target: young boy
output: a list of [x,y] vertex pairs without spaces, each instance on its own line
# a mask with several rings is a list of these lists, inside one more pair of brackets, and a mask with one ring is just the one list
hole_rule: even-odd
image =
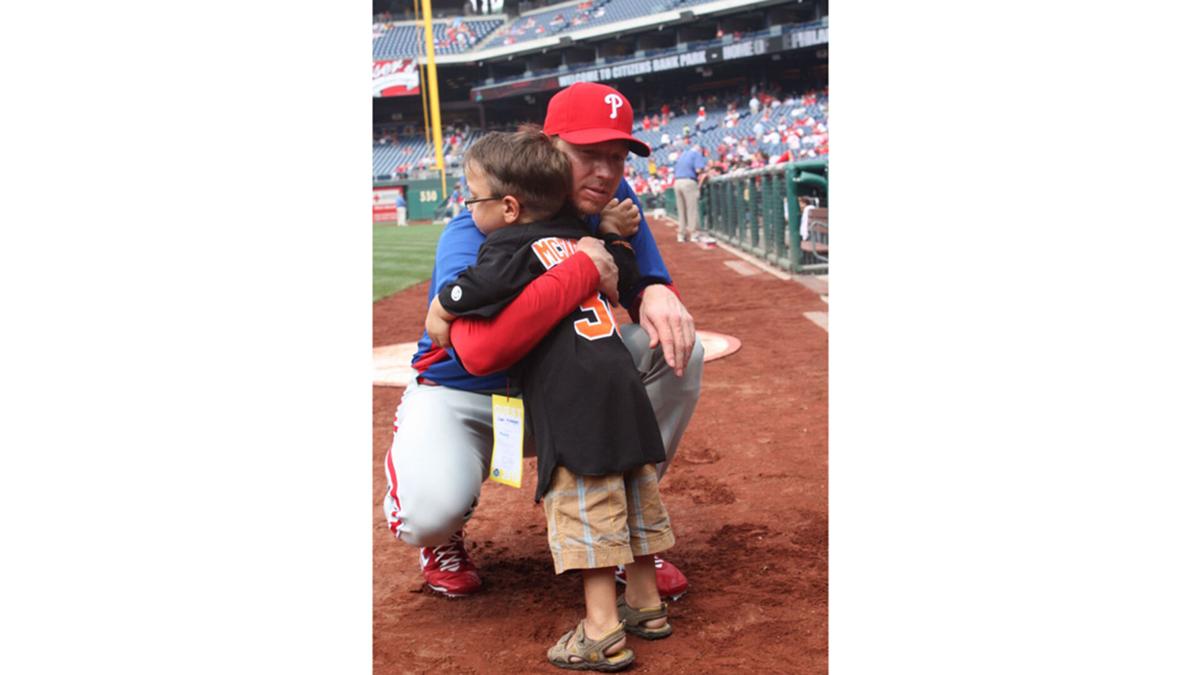
[[[620,670],[634,662],[633,650],[624,647],[626,631],[648,639],[666,638],[672,631],[655,582],[654,555],[671,547],[675,539],[658,492],[655,464],[665,458],[660,432],[649,400],[632,359],[619,336],[608,300],[599,292],[564,320],[512,370],[519,383],[537,446],[538,478],[535,500],[543,501],[555,570],[582,569],[587,617],[546,652],[554,666],[585,670]],[[449,323],[460,315],[492,316],[516,296],[526,284],[573,253],[579,238],[590,236],[585,223],[573,213],[568,201],[572,183],[570,161],[541,130],[527,128],[513,134],[491,133],[473,144],[464,157],[473,220],[487,239],[479,251],[476,265],[442,288],[431,305],[425,324],[433,342],[448,348]],[[633,249],[610,231],[603,236],[619,270],[618,294],[632,293],[638,278]],[[626,596],[617,600],[614,571],[618,564],[626,565]]]

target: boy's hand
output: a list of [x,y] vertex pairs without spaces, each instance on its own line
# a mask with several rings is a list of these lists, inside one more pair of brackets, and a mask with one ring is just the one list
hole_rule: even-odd
[[444,309],[440,303],[440,299],[436,295],[428,311],[425,323],[426,330],[434,344],[445,349],[450,348],[450,324],[456,318]]
[[577,250],[589,256],[600,274],[600,279],[598,290],[613,300],[618,299],[618,269],[611,255],[605,248],[603,241],[593,237],[583,237],[578,241]]
[[629,238],[636,234],[640,227],[641,213],[630,197],[620,203],[614,198],[601,210],[598,232],[603,233],[612,233],[624,238]]

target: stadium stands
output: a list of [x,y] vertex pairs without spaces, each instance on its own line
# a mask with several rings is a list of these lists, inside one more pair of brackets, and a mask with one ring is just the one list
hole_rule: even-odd
[[[703,123],[698,125],[696,113],[676,114],[659,127],[642,128],[642,118],[659,113],[659,107],[635,113],[634,135],[648,144],[652,150],[649,159],[630,154],[626,164],[641,176],[648,176],[650,160],[658,167],[673,168],[672,154],[683,148],[680,142],[685,126],[689,128],[693,139],[707,152],[710,162],[718,172],[748,165],[748,161],[740,157],[736,147],[745,139],[748,153],[753,154],[762,151],[771,162],[789,150],[786,135],[799,136],[799,150],[788,154],[793,159],[821,156],[828,152],[828,127],[828,100],[826,91],[813,89],[802,93],[759,93],[760,98],[766,98],[756,114],[751,112],[748,96],[741,92],[730,92],[723,95],[710,95],[705,101],[707,115]],[[374,145],[373,175],[378,178],[390,178],[398,165],[405,165],[411,173],[434,161],[433,148],[424,142],[424,136],[398,137],[395,143]],[[485,132],[473,129],[463,137],[458,155]],[[737,118],[733,126],[726,126],[725,115],[731,102]],[[670,104],[670,110],[681,110],[687,102],[675,101]],[[444,152],[450,152],[451,144],[447,137]],[[665,132],[671,140],[664,145],[662,138]],[[762,134],[755,133],[760,123]],[[724,145],[724,154],[717,151]]]
[[[373,156],[373,176],[378,180],[389,180],[396,177],[398,167],[406,167],[406,174],[416,174],[435,166],[436,160],[432,145],[426,143],[423,136],[399,137],[396,141],[382,144],[375,142]],[[460,134],[461,140],[458,152],[453,152],[452,138],[455,134],[448,129],[444,136],[443,151],[449,169],[457,166],[463,151],[485,133],[478,130],[472,130],[464,134]]]
[[[674,9],[710,3],[715,0],[651,0],[648,7],[645,0],[584,0],[577,4],[556,6],[522,15],[507,25],[504,19],[466,19],[438,20],[433,23],[436,54],[460,54],[481,45],[485,48],[511,45],[580,28],[590,28]],[[374,24],[375,41],[373,50],[375,59],[414,58],[423,52],[423,26],[415,22],[382,22]]]
[[[501,19],[465,20],[459,18],[449,21],[437,21],[432,24],[434,34],[435,54],[458,54],[471,49],[504,23]],[[408,23],[387,23],[374,25],[374,34],[373,55],[376,60],[417,57],[424,52],[424,39],[423,26],[418,21]]]
[[585,0],[576,5],[559,6],[526,14],[496,32],[493,38],[484,44],[484,48],[512,45],[531,40],[551,36],[570,29],[590,28],[680,8],[710,3],[714,0],[630,0]]

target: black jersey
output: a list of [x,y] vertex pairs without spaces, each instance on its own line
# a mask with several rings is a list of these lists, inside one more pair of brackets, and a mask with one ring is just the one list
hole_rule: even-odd
[[[656,418],[632,358],[621,339],[608,301],[598,292],[559,323],[509,373],[518,379],[537,448],[538,480],[535,500],[541,500],[556,466],[562,465],[580,476],[617,474],[644,464],[664,461],[665,454]],[[504,227],[491,233],[479,251],[476,264],[443,288],[438,296],[444,308],[457,316],[494,316],[531,281],[573,253],[578,239],[589,234],[583,222],[567,217],[544,222]],[[618,267],[620,293],[632,293],[637,280],[637,263],[631,246],[613,235],[603,237]]]

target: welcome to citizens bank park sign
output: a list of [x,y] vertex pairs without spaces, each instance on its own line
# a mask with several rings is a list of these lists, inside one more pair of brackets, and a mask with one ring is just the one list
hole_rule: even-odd
[[819,27],[792,31],[776,36],[761,37],[738,43],[678,54],[667,55],[599,67],[562,75],[552,75],[472,88],[472,99],[478,101],[492,100],[531,92],[563,88],[577,82],[606,82],[639,75],[662,72],[683,68],[699,66],[828,43],[828,27]]

